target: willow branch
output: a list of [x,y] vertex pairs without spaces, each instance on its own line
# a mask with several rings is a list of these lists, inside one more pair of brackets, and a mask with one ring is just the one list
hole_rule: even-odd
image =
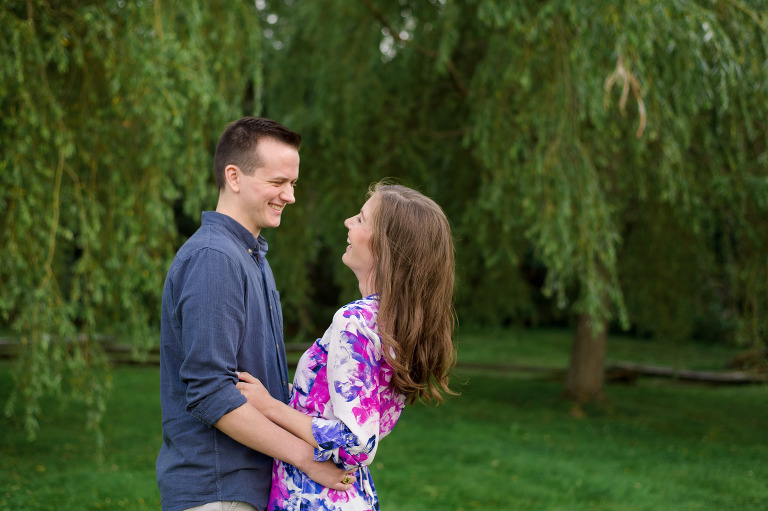
[[[436,59],[438,55],[436,51],[418,44],[413,41],[401,38],[398,31],[388,22],[381,11],[375,6],[371,0],[362,0],[366,5],[373,16],[377,20],[387,29],[395,41],[411,46],[419,52],[431,58]],[[449,58],[445,65],[456,87],[463,96],[468,96],[470,92],[469,88],[463,83],[456,66]]]
[[[49,280],[53,281],[57,285],[53,269],[56,247],[56,237],[58,232],[60,215],[60,193],[65,161],[65,150],[63,146],[59,144],[58,151],[58,156],[52,202],[52,213],[51,224],[48,241],[48,253],[44,262],[45,276],[42,284]],[[44,61],[39,67],[40,78],[44,94],[49,102],[54,116],[56,116],[58,111],[56,101],[51,89],[48,79],[47,72]],[[27,7],[30,29],[34,38],[35,37],[34,8],[31,1],[27,1]],[[66,128],[60,115],[54,120],[59,127],[60,133],[65,134]]]
[[630,92],[632,93],[637,103],[640,120],[638,128],[636,132],[636,137],[640,139],[645,129],[647,120],[647,116],[643,98],[643,91],[638,79],[631,71],[624,66],[623,59],[623,55],[619,52],[616,68],[606,79],[604,83],[605,94],[604,97],[604,107],[608,108],[608,97],[613,86],[618,80],[622,80],[622,91],[619,103],[621,115],[625,115],[626,109],[626,103]]
[[768,29],[768,24],[765,20],[760,18],[760,17],[756,11],[751,9],[742,2],[737,0],[726,0],[730,3],[735,7],[740,10],[746,15],[750,17],[762,30]]

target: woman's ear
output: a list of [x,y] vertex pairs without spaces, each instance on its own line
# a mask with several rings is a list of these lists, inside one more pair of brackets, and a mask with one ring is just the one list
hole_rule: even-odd
[[240,170],[238,166],[232,165],[228,165],[224,170],[224,175],[227,185],[233,192],[238,193],[240,190]]

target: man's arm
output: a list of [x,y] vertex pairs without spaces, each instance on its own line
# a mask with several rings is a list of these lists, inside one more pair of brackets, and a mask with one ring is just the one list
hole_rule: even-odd
[[273,423],[255,408],[247,403],[222,416],[215,425],[218,429],[235,440],[250,448],[293,465],[303,471],[313,480],[322,485],[335,490],[344,491],[349,490],[356,479],[353,475],[349,477],[350,483],[344,485],[341,481],[348,475],[345,471],[336,467],[331,461],[321,462],[314,461],[314,450],[310,445]]
[[269,392],[258,379],[246,372],[239,372],[238,376],[241,381],[236,384],[236,388],[247,398],[249,404],[253,406],[269,420],[280,427],[288,431],[313,447],[318,449],[319,445],[313,434],[313,418],[272,397]]

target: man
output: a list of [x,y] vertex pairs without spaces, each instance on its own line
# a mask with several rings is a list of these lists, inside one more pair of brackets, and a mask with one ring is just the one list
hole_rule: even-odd
[[161,393],[163,442],[156,466],[163,510],[169,511],[218,509],[263,510],[268,502],[273,456],[306,471],[317,482],[341,490],[351,487],[341,483],[347,474],[330,463],[315,463],[311,446],[273,424],[247,402],[235,385],[242,370],[258,377],[274,397],[287,401],[289,395],[287,366],[282,331],[282,312],[274,278],[266,258],[267,246],[260,230],[279,226],[284,207],[295,202],[294,189],[299,173],[300,135],[269,119],[247,117],[229,124],[217,144],[214,167],[220,197],[215,212],[203,212],[201,228],[181,247],[169,268],[163,291],[161,325]]

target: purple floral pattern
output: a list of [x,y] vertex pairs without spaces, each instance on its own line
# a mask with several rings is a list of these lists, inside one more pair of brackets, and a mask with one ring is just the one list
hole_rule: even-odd
[[374,458],[380,440],[393,429],[404,407],[406,397],[389,387],[393,372],[383,356],[377,328],[378,302],[375,295],[348,304],[337,311],[329,328],[303,355],[298,363],[289,405],[313,418],[313,434],[319,446],[315,451],[315,459],[319,461],[331,460],[350,472],[354,471],[357,480],[352,489],[345,492],[331,490],[314,482],[300,470],[276,459],[274,464],[272,487],[268,509],[272,511],[379,511],[378,499],[371,477],[369,467]]

